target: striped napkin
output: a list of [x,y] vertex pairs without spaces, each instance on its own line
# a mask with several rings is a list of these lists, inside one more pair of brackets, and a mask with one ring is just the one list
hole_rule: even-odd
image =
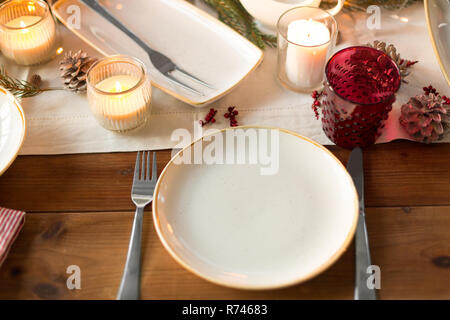
[[20,231],[24,223],[25,217],[25,212],[0,207],[0,267],[7,256],[12,244],[16,238]]

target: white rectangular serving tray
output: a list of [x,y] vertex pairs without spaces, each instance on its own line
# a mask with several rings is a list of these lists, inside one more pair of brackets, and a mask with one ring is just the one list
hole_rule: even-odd
[[[132,40],[108,21],[79,0],[60,0],[53,5],[53,12],[64,25],[103,55],[124,54],[138,58],[146,65],[153,85],[180,100],[193,106],[204,106],[220,98],[229,92],[259,65],[263,58],[263,53],[260,49],[236,32],[218,20],[184,0],[98,0],[106,9],[154,49],[165,54],[180,67],[214,86],[214,90],[189,82],[189,84],[202,92],[203,96],[189,92],[169,80],[154,68],[145,52]],[[183,82],[187,80],[180,77]]]

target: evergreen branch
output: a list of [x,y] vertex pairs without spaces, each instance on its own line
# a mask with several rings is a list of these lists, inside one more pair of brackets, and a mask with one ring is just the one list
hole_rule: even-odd
[[239,0],[204,0],[202,1],[217,12],[219,20],[223,22],[245,37],[260,48],[263,49],[267,46],[271,47],[275,47],[277,43],[276,37],[262,33],[258,28],[254,21],[253,17],[246,11]]
[[18,98],[25,98],[35,96],[41,93],[46,91],[55,90],[50,88],[41,88],[27,81],[23,80],[18,80],[11,77],[7,74],[3,66],[0,66],[0,85],[9,91]]
[[[261,32],[256,25],[252,16],[248,13],[239,0],[201,0],[217,12],[219,19],[262,49],[263,49],[267,46],[272,47],[277,47],[277,40],[276,36],[268,35]],[[344,4],[344,10],[351,11],[365,11],[368,6],[373,5],[377,5],[389,9],[399,9],[423,0],[347,0]],[[336,0],[322,0],[321,5],[325,8],[330,8],[336,5]]]

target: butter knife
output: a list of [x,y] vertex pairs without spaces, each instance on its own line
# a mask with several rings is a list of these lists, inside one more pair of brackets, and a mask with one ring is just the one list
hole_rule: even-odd
[[377,296],[376,289],[371,289],[368,287],[367,280],[369,276],[367,272],[370,265],[371,267],[371,260],[367,229],[365,219],[364,187],[363,154],[361,148],[357,147],[351,152],[347,165],[347,169],[350,174],[351,175],[359,196],[359,212],[355,240],[355,285],[354,300],[376,300]]

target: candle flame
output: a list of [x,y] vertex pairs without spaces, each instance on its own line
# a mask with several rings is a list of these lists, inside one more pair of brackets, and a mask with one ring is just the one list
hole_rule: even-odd
[[27,33],[30,31],[25,27],[27,26],[25,22],[23,21],[21,21],[19,22],[20,28],[25,28],[21,30],[21,33]]
[[28,7],[28,11],[31,13],[35,12],[36,10],[34,3],[32,3],[30,2],[27,7]]
[[58,55],[61,54],[64,50],[62,47],[60,47],[56,50],[56,54]]
[[122,92],[122,87],[119,81],[116,81],[115,86],[115,92]]

